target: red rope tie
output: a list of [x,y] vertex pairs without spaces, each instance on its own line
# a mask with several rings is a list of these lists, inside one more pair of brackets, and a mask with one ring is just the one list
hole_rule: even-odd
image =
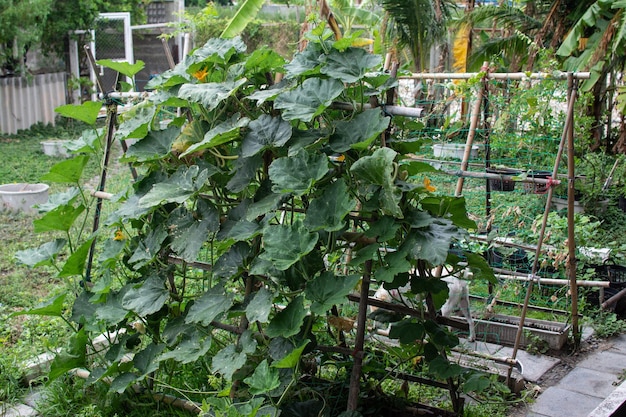
[[550,176],[548,176],[544,179],[546,179],[546,183],[542,185],[546,188],[544,189],[535,193],[539,194],[545,194],[551,187],[555,185],[559,185],[560,183],[559,181],[554,179]]

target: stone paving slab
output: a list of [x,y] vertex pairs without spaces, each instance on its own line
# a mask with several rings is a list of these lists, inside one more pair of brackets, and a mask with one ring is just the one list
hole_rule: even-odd
[[577,367],[570,372],[555,385],[555,387],[596,397],[603,399],[609,395],[614,391],[615,387],[613,383],[615,379],[611,374],[590,369]]
[[598,352],[591,355],[580,362],[575,366],[578,368],[585,368],[607,373],[617,376],[622,375],[626,367],[626,355],[610,350],[605,350],[607,351]]
[[611,339],[607,342],[610,346],[607,350],[611,352],[618,353],[626,355],[626,335],[621,335],[619,336]]
[[1,417],[35,417],[39,415],[36,410],[29,406],[24,404],[19,404],[17,405],[11,406],[5,410],[0,407]]
[[595,409],[604,399],[555,387],[550,387],[540,395],[532,406],[531,411],[527,416],[536,415],[551,417],[587,417],[589,413]]
[[621,416],[626,412],[623,408],[623,405],[626,399],[626,384],[622,383],[595,409],[587,417],[604,417]]
[[[522,365],[522,377],[526,380],[532,382],[536,382],[546,373],[556,365],[560,363],[560,359],[544,355],[533,355],[519,348],[517,355],[517,359]],[[464,342],[463,346],[468,349],[474,350],[477,352],[503,358],[510,358],[513,352],[513,348],[491,343],[479,341],[480,342]]]

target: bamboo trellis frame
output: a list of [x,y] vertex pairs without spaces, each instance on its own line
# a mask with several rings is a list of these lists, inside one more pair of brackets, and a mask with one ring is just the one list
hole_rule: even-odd
[[[497,174],[468,172],[470,151],[480,116],[480,106],[484,95],[488,94],[485,79],[521,80],[560,79],[576,80],[589,78],[589,73],[550,74],[542,73],[492,73],[485,71],[484,73],[464,74],[440,73],[426,73],[397,77],[401,79],[469,79],[480,76],[483,82],[472,112],[464,156],[460,164],[460,169],[455,171],[443,171],[451,175],[459,177],[454,195],[462,195],[463,178],[512,179],[514,178]],[[353,298],[358,298],[359,310],[356,326],[356,337],[354,349],[349,351],[354,360],[348,397],[348,410],[356,410],[359,396],[362,361],[365,353],[364,343],[368,308],[371,303],[368,298],[371,268],[371,264],[366,264],[366,270],[362,280],[361,293]],[[535,256],[526,298],[524,303],[512,357],[504,359],[509,366],[509,379],[516,361],[515,357],[518,350],[533,282],[537,279],[536,274],[538,256]],[[577,91],[573,87],[568,97],[568,114],[553,172],[553,178],[557,178],[556,173],[566,140],[574,140],[571,130],[573,106]],[[552,187],[560,182],[555,179],[525,178],[514,180],[522,182],[548,184],[548,196],[542,229],[536,249],[536,255],[541,252],[547,218],[552,196]],[[421,116],[421,109],[388,104],[383,106],[386,114],[416,117]],[[112,92],[107,94],[108,99],[131,99],[145,97],[147,93],[126,93]],[[463,402],[455,396],[454,385],[433,381],[429,381],[434,385],[449,389],[456,409]],[[91,194],[100,201],[111,198],[111,194],[104,192],[104,179],[99,189]],[[590,285],[586,282],[576,281],[573,270],[573,280],[571,274],[569,284],[573,289],[579,285]],[[571,313],[573,322],[577,320],[578,312],[573,304]],[[352,105],[345,103],[333,103],[334,108],[346,108]],[[192,266],[202,269],[210,269],[211,265],[199,263]],[[568,201],[568,212],[573,213],[573,195]],[[570,173],[568,169],[568,185],[573,183],[573,165]],[[564,280],[556,282],[542,280],[537,282],[565,285]],[[575,248],[574,238],[570,240],[570,251]],[[108,114],[113,119],[114,110],[111,105]],[[241,329],[234,325],[232,330],[235,334]],[[420,379],[420,383],[429,383],[428,380]],[[577,325],[573,325],[574,332],[578,332]],[[177,263],[177,259],[173,258],[169,262]],[[592,285],[604,286],[605,282]],[[96,220],[94,227],[98,228]]]

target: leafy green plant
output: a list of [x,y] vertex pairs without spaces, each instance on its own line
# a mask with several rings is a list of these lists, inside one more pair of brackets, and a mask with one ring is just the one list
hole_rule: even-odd
[[[450,246],[477,226],[467,218],[464,198],[433,194],[427,175],[433,167],[402,156],[400,142],[389,141],[390,147],[381,146],[379,136],[389,134],[390,118],[381,109],[364,106],[374,96],[383,96],[392,82],[381,70],[382,58],[350,45],[353,39],[332,40],[322,24],[307,35],[308,47],[288,63],[272,50],[258,49],[248,55],[242,39],[211,39],[174,68],[151,80],[148,86],[154,92],[123,114],[115,139],[137,139],[122,158],[143,173],[128,190],[115,196],[119,206],[95,234],[69,234],[88,205],[79,179],[88,154],[100,149],[107,132],[90,129],[72,148],[81,155],[53,167],[48,180],[74,184],[71,190],[52,197],[43,217],[36,221],[40,231],[59,230],[67,236],[17,254],[26,265],[54,265],[61,276],[74,278],[76,299],[63,294],[23,313],[58,316],[67,322],[75,332],[67,347],[54,359],[49,377],[54,379],[77,367],[89,369],[91,382],[106,382],[111,393],[124,393],[136,385],[168,390],[179,366],[194,365],[225,388],[222,393],[244,405],[243,416],[260,406],[272,414],[290,401],[300,376],[302,355],[317,350],[322,343],[342,339],[352,328],[347,312],[354,311],[347,298],[364,276],[395,287],[410,282],[414,293],[430,294],[436,307],[442,305],[447,294],[447,284],[427,273],[436,265],[447,263],[458,269],[458,257],[448,255]],[[405,319],[392,327],[390,336],[411,347],[417,339],[430,375],[440,379],[459,378],[463,370],[442,355],[459,340],[431,317]],[[95,104],[60,108],[61,114],[94,123]],[[465,253],[475,277],[493,279],[491,271],[481,256]],[[328,255],[349,250],[351,259],[340,272],[324,262]],[[180,115],[162,130],[157,122],[162,111],[172,115],[174,108]],[[269,74],[285,72],[285,80],[273,86]],[[115,64],[115,68],[126,75],[137,68]],[[199,386],[188,397],[203,399]],[[107,343],[94,344],[95,338],[103,333]],[[225,404],[207,401],[214,412]]]
[[601,311],[591,317],[591,326],[594,330],[594,335],[601,338],[606,338],[620,334],[626,331],[626,322],[619,319],[615,313],[609,312],[601,312]]

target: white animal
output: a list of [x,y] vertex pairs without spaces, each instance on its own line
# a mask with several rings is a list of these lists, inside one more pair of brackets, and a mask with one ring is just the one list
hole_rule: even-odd
[[[441,278],[441,279],[447,282],[449,293],[449,297],[441,309],[442,316],[449,317],[455,312],[460,310],[468,323],[469,331],[468,341],[473,342],[475,339],[475,328],[470,309],[468,282],[469,281],[451,275]],[[396,290],[386,290],[383,286],[379,287],[374,296],[376,299],[387,302],[394,302],[402,299],[402,295],[410,290],[409,284]],[[467,279],[467,269],[465,273]]]

